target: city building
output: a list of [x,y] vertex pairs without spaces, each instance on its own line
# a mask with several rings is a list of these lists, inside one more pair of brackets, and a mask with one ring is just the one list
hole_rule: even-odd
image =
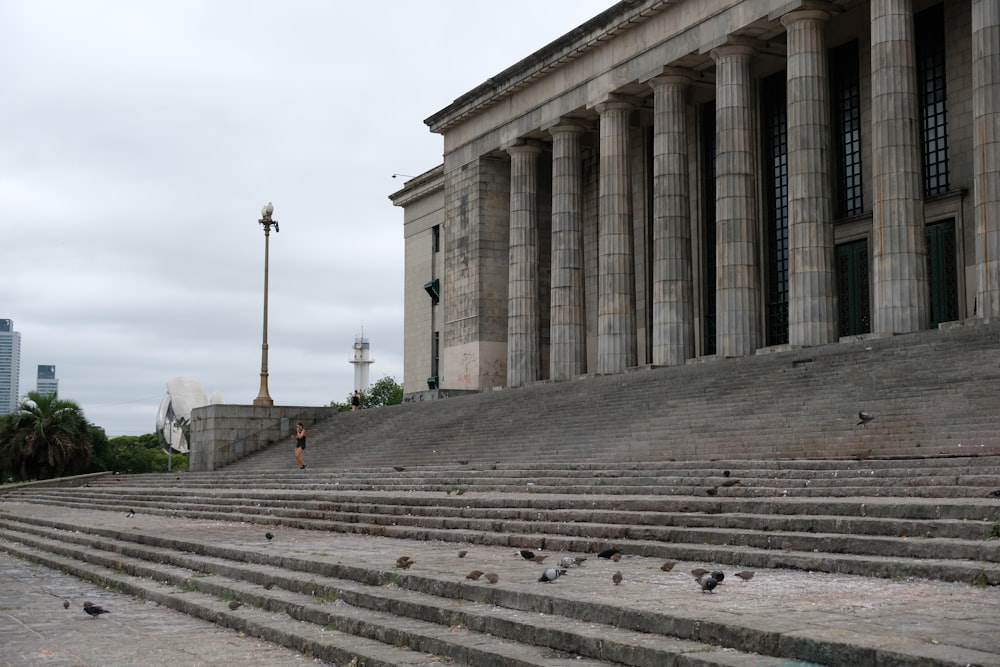
[[37,365],[36,392],[42,395],[54,395],[58,393],[58,380],[55,375],[56,369],[56,365]]
[[443,141],[444,163],[408,181],[389,198],[404,209],[406,252],[404,386],[411,388],[431,377],[442,390],[483,390],[709,359],[836,343],[846,337],[901,334],[969,317],[992,318],[1000,312],[1000,4],[994,0],[624,0],[468,91],[424,121]]
[[19,389],[21,334],[13,330],[13,321],[9,319],[0,319],[0,415],[11,413],[16,409],[20,398]]

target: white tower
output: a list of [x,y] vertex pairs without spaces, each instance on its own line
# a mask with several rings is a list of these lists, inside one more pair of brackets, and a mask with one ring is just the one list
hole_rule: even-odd
[[370,385],[369,374],[369,367],[375,361],[371,356],[369,339],[362,334],[356,336],[353,346],[353,352],[350,363],[354,365],[354,389],[363,392],[367,391]]

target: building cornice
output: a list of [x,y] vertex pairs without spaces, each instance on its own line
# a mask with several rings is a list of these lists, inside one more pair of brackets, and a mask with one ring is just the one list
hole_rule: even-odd
[[425,197],[444,188],[444,168],[442,164],[406,181],[403,188],[389,195],[393,205],[404,207],[415,201]]
[[616,35],[631,28],[681,0],[622,0],[613,6],[566,34],[501,72],[455,100],[452,104],[424,120],[432,132],[443,133],[456,124],[503,100],[534,81],[589,52]]

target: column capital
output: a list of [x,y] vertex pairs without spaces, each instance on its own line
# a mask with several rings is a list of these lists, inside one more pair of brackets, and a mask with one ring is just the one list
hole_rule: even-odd
[[698,75],[688,69],[669,66],[665,66],[655,70],[640,78],[640,82],[646,83],[654,88],[660,85],[669,84],[677,84],[686,85],[692,83]]
[[591,124],[582,119],[565,117],[558,119],[554,122],[548,125],[542,127],[542,129],[552,134],[563,132],[578,133],[582,133],[591,129]]
[[750,57],[754,55],[759,51],[755,45],[741,41],[731,41],[711,49],[709,53],[712,58],[717,62],[720,58],[731,56],[743,56]]
[[831,6],[827,6],[827,3],[818,2],[816,3],[803,3],[803,6],[792,10],[780,16],[779,20],[786,29],[799,21],[808,20],[826,22],[836,12],[836,8]]
[[612,93],[599,102],[593,105],[593,109],[602,114],[606,111],[619,110],[632,110],[640,106],[640,101],[636,98],[631,96]]
[[537,140],[531,139],[518,139],[512,144],[503,149],[509,154],[538,154],[542,152],[543,148],[543,143]]

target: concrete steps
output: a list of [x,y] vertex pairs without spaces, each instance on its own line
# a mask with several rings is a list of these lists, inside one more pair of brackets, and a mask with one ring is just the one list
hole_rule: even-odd
[[[644,368],[620,375],[598,376],[337,415],[310,428],[309,465],[347,468],[453,462],[458,459],[480,462],[618,463],[628,461],[734,459],[865,458],[1000,454],[1000,363],[1000,324],[971,321],[949,328],[734,359],[704,361],[672,368]],[[291,461],[291,443],[284,442],[230,465],[231,470],[277,470]],[[856,427],[857,413],[864,408],[877,416],[867,428]]]
[[584,463],[571,469],[540,463],[521,468],[510,465],[419,466],[405,469],[299,470],[263,474],[237,471],[167,475],[107,476],[76,488],[28,488],[8,495],[40,505],[216,520],[246,522],[349,534],[589,553],[613,546],[626,554],[673,559],[703,560],[750,567],[778,567],[879,577],[918,577],[948,581],[1000,583],[1000,500],[991,494],[1000,489],[1000,457],[860,461],[843,460],[759,462],[735,461],[691,461],[605,466]]
[[[645,631],[650,625],[676,626],[693,620],[665,613],[643,618],[607,614],[608,605],[564,604],[548,594],[549,586],[533,592],[471,582],[459,583],[428,577],[355,566],[319,566],[312,560],[269,556],[250,550],[223,549],[193,541],[141,538],[108,530],[80,532],[76,526],[50,522],[32,526],[0,518],[4,549],[8,552],[171,607],[328,660],[346,661],[360,657],[366,665],[431,665],[411,652],[430,653],[454,664],[508,667],[579,665],[618,665],[766,666],[816,664],[790,657],[761,656],[759,648],[769,638],[754,635],[752,629],[717,626],[711,634],[730,637],[723,649],[715,644]],[[232,611],[228,602],[238,599],[244,606]]]

